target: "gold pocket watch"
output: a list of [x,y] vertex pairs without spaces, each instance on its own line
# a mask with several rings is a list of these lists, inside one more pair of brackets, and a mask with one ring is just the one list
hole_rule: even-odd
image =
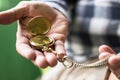
[[46,35],[49,31],[51,28],[51,24],[50,20],[46,19],[48,18],[42,17],[35,17],[31,19],[28,24],[27,27],[28,32],[32,35],[32,38],[30,40],[30,44],[33,46],[39,48],[37,49],[41,49],[46,46],[47,47],[52,46],[54,44],[55,40],[53,38],[49,37],[46,36]]

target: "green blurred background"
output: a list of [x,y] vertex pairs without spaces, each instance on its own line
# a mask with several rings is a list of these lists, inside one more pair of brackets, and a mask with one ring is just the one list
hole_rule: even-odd
[[[41,73],[41,71],[28,60],[20,56],[16,51],[15,47],[16,35],[17,23],[15,22],[9,25],[0,25],[0,80],[35,80]],[[0,12],[11,8],[15,6],[21,1],[23,0],[0,0]]]

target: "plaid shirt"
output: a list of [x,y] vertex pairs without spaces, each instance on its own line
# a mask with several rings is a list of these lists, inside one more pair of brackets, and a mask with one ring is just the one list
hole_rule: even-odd
[[61,12],[70,19],[69,35],[66,43],[66,47],[68,55],[75,60],[79,62],[79,61],[83,61],[94,57],[98,56],[98,47],[103,44],[106,44],[112,47],[112,49],[116,51],[116,53],[119,53],[120,51],[120,0],[78,0],[78,2],[72,1],[72,3],[71,4],[69,0],[42,0],[44,1],[49,5],[55,8]]

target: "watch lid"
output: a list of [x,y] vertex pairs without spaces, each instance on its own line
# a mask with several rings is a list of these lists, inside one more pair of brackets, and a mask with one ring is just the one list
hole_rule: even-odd
[[48,18],[42,17],[36,17],[32,19],[31,19],[28,24],[27,28],[29,32],[33,35],[42,35],[48,33],[48,31],[49,31],[51,27],[51,23],[50,20],[46,19]]

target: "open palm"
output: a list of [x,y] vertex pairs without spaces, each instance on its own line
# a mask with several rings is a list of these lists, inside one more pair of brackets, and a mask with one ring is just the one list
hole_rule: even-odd
[[44,54],[38,50],[33,48],[29,45],[29,40],[31,36],[28,32],[26,28],[26,24],[27,25],[29,20],[34,17],[39,16],[45,17],[49,19],[51,21],[52,25],[50,30],[46,35],[55,39],[55,49],[57,53],[61,53],[65,54],[65,51],[64,44],[67,34],[67,30],[68,24],[67,20],[61,13],[54,9],[50,7],[46,4],[42,2],[35,1],[23,1],[25,2],[20,2],[17,6],[9,10],[2,12],[0,12],[0,24],[9,24],[17,20],[18,20],[18,29],[16,35],[16,48],[18,52],[19,53],[26,58],[32,60],[32,61],[35,65],[39,67],[44,68],[48,66],[55,66],[57,63],[57,59],[55,55],[50,53],[51,52],[44,52]]

